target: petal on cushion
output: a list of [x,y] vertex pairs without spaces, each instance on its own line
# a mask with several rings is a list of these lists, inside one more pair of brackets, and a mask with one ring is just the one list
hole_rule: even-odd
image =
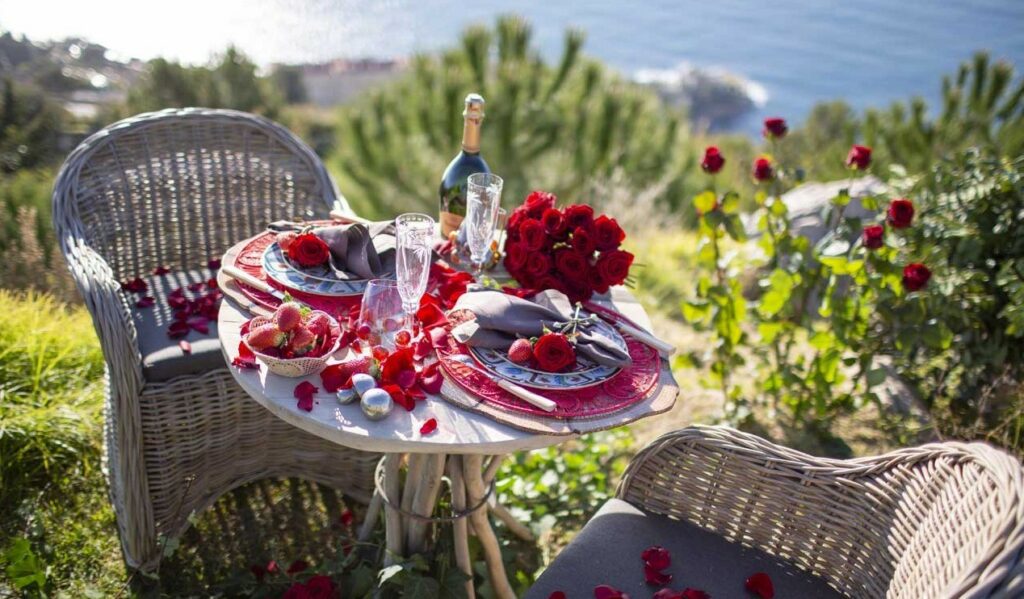
[[759,572],[750,576],[745,582],[745,586],[746,590],[754,594],[761,599],[774,599],[774,589],[773,584],[767,573]]

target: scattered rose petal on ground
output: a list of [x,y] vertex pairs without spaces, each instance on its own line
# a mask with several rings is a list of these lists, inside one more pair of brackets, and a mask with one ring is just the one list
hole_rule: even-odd
[[297,406],[300,409],[308,412],[312,410],[313,406],[313,398],[318,389],[317,387],[308,381],[304,381],[296,386],[293,393],[298,402]]
[[629,596],[616,588],[606,585],[599,585],[593,588],[594,599],[629,599]]
[[426,421],[423,424],[420,428],[421,435],[428,435],[436,430],[438,426],[435,418],[431,418]]
[[644,574],[646,583],[655,586],[664,586],[670,583],[672,579],[672,575],[660,571],[648,565],[644,565]]
[[646,565],[656,570],[662,570],[671,566],[671,556],[668,550],[660,546],[655,545],[644,550],[641,554],[641,558]]
[[180,340],[178,344],[183,353],[187,354],[191,354],[192,350],[191,344],[187,341],[183,339],[184,340]]
[[257,582],[263,582],[266,572],[265,566],[259,564],[255,564],[250,567],[250,571],[253,575]]
[[770,578],[766,573],[759,572],[750,576],[745,582],[745,586],[746,590],[754,594],[761,599],[774,599],[774,589],[773,584]]
[[144,296],[138,300],[135,305],[139,309],[152,307],[155,303],[155,298],[151,296]]
[[[287,568],[286,573],[290,575],[302,572],[309,568],[309,564],[305,561],[300,559],[296,560]],[[309,384],[307,381],[305,384]]]

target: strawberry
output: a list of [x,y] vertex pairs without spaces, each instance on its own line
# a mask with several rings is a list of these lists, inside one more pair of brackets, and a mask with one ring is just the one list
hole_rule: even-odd
[[289,332],[302,324],[302,312],[300,307],[297,303],[291,302],[286,302],[281,304],[274,314],[273,320],[281,331]]
[[513,342],[508,351],[508,356],[511,361],[518,364],[524,364],[530,361],[533,356],[533,351],[529,339],[518,339]]
[[346,372],[350,375],[358,373],[369,373],[370,367],[370,361],[364,356],[360,355],[350,360],[341,363],[346,367]]
[[287,252],[288,248],[298,235],[296,232],[288,231],[286,232],[278,233],[275,238],[278,244],[282,251]]
[[315,335],[319,337],[329,335],[331,324],[329,316],[325,313],[320,311],[315,311],[310,314],[305,326]]
[[252,349],[259,351],[274,347],[279,347],[284,344],[287,338],[286,334],[278,329],[276,325],[272,323],[268,323],[251,330],[246,339],[247,342]]
[[288,345],[287,348],[297,355],[302,355],[308,352],[315,344],[316,337],[312,331],[305,327],[301,326],[292,331],[291,336],[291,340]]

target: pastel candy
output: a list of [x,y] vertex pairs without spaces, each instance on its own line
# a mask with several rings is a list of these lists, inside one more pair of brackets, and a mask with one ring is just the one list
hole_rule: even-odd
[[362,373],[358,373],[351,376],[352,385],[359,397],[363,397],[366,392],[375,388],[376,388],[376,383],[373,377],[368,374]]

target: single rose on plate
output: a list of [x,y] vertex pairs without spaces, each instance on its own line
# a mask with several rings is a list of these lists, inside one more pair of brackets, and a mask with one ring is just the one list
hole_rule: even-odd
[[576,363],[576,354],[573,346],[565,335],[561,333],[547,333],[539,337],[533,348],[533,356],[539,368],[548,372],[559,372]]
[[304,233],[297,236],[289,245],[287,252],[288,257],[302,267],[307,268],[321,265],[327,262],[329,258],[330,251],[326,243],[313,233]]

